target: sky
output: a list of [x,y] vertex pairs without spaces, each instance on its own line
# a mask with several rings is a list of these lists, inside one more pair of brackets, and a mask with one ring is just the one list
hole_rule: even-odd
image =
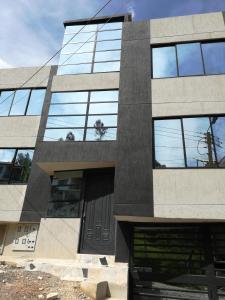
[[[64,32],[63,21],[67,20],[85,18],[90,18],[108,1],[104,0],[6,0],[0,0],[0,18],[1,22],[0,33],[0,68],[31,66],[39,66],[46,62],[61,46]],[[112,0],[112,2],[102,11],[100,15],[111,15],[131,12],[135,21],[138,21],[155,18],[160,18],[181,15],[221,11],[225,11],[225,0]],[[57,58],[50,63],[57,64]]]

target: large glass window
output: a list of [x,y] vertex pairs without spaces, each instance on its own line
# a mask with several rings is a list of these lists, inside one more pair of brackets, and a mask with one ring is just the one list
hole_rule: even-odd
[[34,150],[32,149],[0,149],[0,183],[25,183],[27,182],[29,177]]
[[44,89],[19,89],[21,90],[4,91],[0,91],[0,116],[19,115],[40,115],[41,113],[45,95],[46,90]]
[[81,194],[82,180],[82,171],[69,171],[67,172],[56,172],[55,176],[52,181],[51,201],[49,202],[47,214],[48,217],[53,217],[58,218],[56,217],[73,218],[78,218],[80,213]]
[[116,22],[114,23],[99,24],[97,25],[93,24],[89,25],[84,28],[81,25],[67,26],[65,31],[63,48],[61,51],[57,75],[90,73],[105,72],[118,72],[120,68],[121,39],[122,35],[122,22]]
[[152,49],[153,71],[153,78],[161,78],[183,76],[205,75],[218,74],[225,74],[225,42],[198,42],[196,43],[186,43],[178,44],[170,46],[162,47],[156,47]]
[[44,139],[46,141],[92,141],[115,140],[117,131],[118,98],[118,90],[111,90],[107,91],[76,92],[54,93],[53,92],[51,101]]
[[161,120],[154,120],[154,138],[155,168],[178,168],[182,167],[197,168],[206,168],[225,167],[225,116],[209,116],[207,117],[194,117],[173,119]]

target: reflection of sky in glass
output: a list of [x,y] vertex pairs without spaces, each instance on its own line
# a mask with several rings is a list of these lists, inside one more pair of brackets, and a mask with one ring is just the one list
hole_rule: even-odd
[[27,103],[29,97],[30,91],[29,89],[25,90],[17,90],[15,94],[12,107],[10,111],[10,115],[24,115]]
[[94,42],[90,42],[83,44],[84,43],[76,44],[67,44],[61,51],[62,54],[73,53],[92,52],[94,48]]
[[95,35],[97,35],[93,32],[89,32],[91,33],[80,33],[74,36],[74,34],[72,34],[64,35],[64,39],[63,42],[64,44],[69,42],[70,40],[70,43],[80,43],[87,42],[85,41],[91,42],[95,40]]
[[68,104],[64,105],[62,104],[58,104],[56,105],[52,105],[50,106],[49,115],[64,115],[69,114],[67,115],[78,114],[86,114],[86,104]]
[[[187,165],[190,167],[201,167],[208,166],[208,149],[206,139],[206,135],[207,131],[211,133],[209,119],[210,118],[204,117],[200,118],[184,118],[183,121],[185,138],[185,142],[187,159]],[[215,156],[213,151],[213,161],[214,160],[215,162]],[[212,150],[213,150],[213,146],[212,145]]]
[[105,40],[121,39],[122,32],[121,30],[117,30],[115,31],[103,31],[98,33],[97,38],[98,41]]
[[[109,140],[116,140],[117,129],[115,128],[108,128],[106,132],[102,137],[101,139],[102,141]],[[99,135],[97,134],[96,133],[95,129],[87,129],[87,133],[86,138],[87,141],[95,141],[99,140]]]
[[155,138],[155,158],[156,162],[155,163],[156,167],[185,167],[184,158],[183,147],[181,129],[181,124],[180,120],[157,120],[154,122]]
[[95,123],[97,120],[101,120],[101,121],[104,125],[104,126],[108,127],[113,126],[117,126],[117,115],[111,115],[103,116],[105,115],[101,115],[97,116],[89,116],[88,119],[88,127],[93,127]]
[[58,93],[54,93],[52,94],[51,103],[66,103],[87,102],[88,96],[88,92],[62,92]]
[[202,44],[202,48],[204,61],[205,66],[206,74],[216,74],[225,73],[225,42],[220,42],[216,43],[206,43]]
[[44,89],[37,89],[39,90],[34,90],[32,91],[27,112],[27,115],[40,115],[41,113],[44,99],[46,90]]
[[96,45],[96,51],[111,50],[116,49],[120,49],[121,47],[121,40],[117,40],[113,41],[109,41],[97,42]]
[[178,65],[179,71],[179,75],[182,76],[199,75],[204,73],[203,68],[203,66],[201,54],[200,43],[190,43],[188,44],[181,44],[177,45]]
[[170,46],[172,47],[167,47],[153,48],[152,52],[153,54],[153,77],[155,78],[168,77],[176,77],[177,75],[176,55],[175,48],[174,46]]
[[0,160],[1,164],[3,162],[8,162],[8,163],[12,162],[13,158],[14,158],[15,152],[17,150],[13,149],[0,149]]
[[108,22],[108,23],[99,24],[98,26],[98,30],[102,31],[105,30],[111,30],[118,29],[122,29],[122,26],[123,22],[111,22],[113,23]]
[[94,66],[94,72],[112,72],[119,71],[120,69],[120,62],[105,62],[101,63],[95,63]]
[[76,33],[81,30],[81,32],[87,32],[96,31],[97,29],[97,24],[92,24],[88,25],[76,25],[66,26],[65,33],[66,34]]
[[91,92],[91,96],[90,101],[93,102],[99,102],[103,101],[101,102],[112,101],[118,101],[118,90],[114,91],[95,91]]
[[60,66],[59,65],[57,74],[60,75],[71,74],[75,74],[90,73],[91,71],[91,64],[81,64],[79,65],[70,65]]
[[96,52],[95,56],[95,60],[96,62],[101,61],[107,61],[120,60],[121,51],[106,51],[104,52]]
[[67,134],[71,132],[73,133],[75,137],[75,141],[82,141],[83,139],[84,130],[82,129],[76,129],[73,128],[69,129],[46,129],[45,132],[44,141],[56,141],[61,140],[65,141],[66,139]]
[[225,167],[225,117],[213,117],[212,119],[211,117],[213,132],[214,138],[216,151],[217,155],[217,158],[219,166]]
[[[5,91],[1,93],[0,101],[1,105],[0,103],[0,116],[6,116],[10,113],[9,112],[14,95],[14,92],[12,91]],[[2,101],[4,103],[1,103]]]
[[99,103],[94,104],[90,104],[89,110],[89,114],[98,114],[117,113],[118,109],[118,103]]
[[85,125],[85,116],[68,116],[64,117],[58,116],[56,117],[48,117],[47,126],[48,128],[55,127],[72,127],[70,126],[79,127],[84,127]]
[[93,54],[94,53],[81,53],[79,54],[75,54],[71,56],[72,55],[61,55],[59,63],[59,65],[66,64],[74,64],[85,63],[92,62]]

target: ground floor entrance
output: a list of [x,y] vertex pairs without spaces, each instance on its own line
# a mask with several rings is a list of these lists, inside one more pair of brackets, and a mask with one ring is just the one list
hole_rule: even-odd
[[214,300],[225,300],[225,225],[221,224],[183,225],[170,225],[156,225],[134,226],[133,231],[131,256],[130,259],[130,298],[137,300],[164,299],[201,300],[205,299]]

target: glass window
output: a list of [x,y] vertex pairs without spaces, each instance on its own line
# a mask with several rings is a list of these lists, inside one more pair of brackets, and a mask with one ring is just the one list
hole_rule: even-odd
[[213,145],[212,136],[209,119],[208,117],[200,117],[196,118],[184,118],[183,121],[184,130],[185,144],[187,160],[187,167],[215,167],[216,163],[215,162],[215,155]]
[[152,48],[153,60],[153,77],[156,78],[171,77],[175,77],[177,76],[177,72],[176,55],[175,46],[172,46],[168,47]]
[[88,42],[86,41],[91,42],[95,40],[95,33],[93,32],[88,33],[82,32],[84,33],[80,32],[77,34],[72,34],[64,35],[64,38],[63,42],[64,44],[69,42],[70,43],[79,43]]
[[12,106],[10,111],[10,115],[24,115],[25,113],[26,108],[28,99],[29,98],[30,90],[28,89],[24,90],[18,90],[16,91]]
[[59,116],[55,117],[48,117],[47,123],[47,127],[49,128],[53,127],[84,127],[85,125],[85,116],[68,116],[64,117],[62,116]]
[[200,43],[190,43],[188,44],[181,44],[177,45],[178,64],[179,72],[179,76],[183,76],[200,75],[204,73],[201,52]]
[[112,127],[116,127],[117,125],[117,115],[105,115],[107,116],[101,115],[96,115],[94,116],[89,116],[88,118],[88,122],[87,126],[90,127],[95,127],[99,124],[104,127],[105,126]]
[[117,113],[118,109],[118,103],[91,103],[89,107],[89,114],[112,114]]
[[0,163],[12,163],[13,160],[15,155],[16,149],[0,149]]
[[111,61],[120,60],[121,51],[107,51],[103,52],[96,52],[95,55],[95,62],[107,61]]
[[67,105],[61,104],[56,104],[54,105],[50,105],[49,115],[72,115],[86,114],[86,110],[87,106],[86,104],[65,104]]
[[82,129],[77,129],[72,128],[68,129],[46,129],[45,132],[44,141],[83,141],[84,130]]
[[103,23],[98,25],[98,29],[99,31],[106,30],[111,30],[122,29],[122,24],[124,23],[120,22],[115,22],[109,23],[109,22],[107,23]]
[[221,74],[225,73],[225,42],[219,42],[215,43],[203,43],[202,46],[205,69],[206,74]]
[[32,90],[31,96],[29,102],[28,109],[26,114],[29,115],[41,115],[46,90],[44,89],[39,89],[35,90]]
[[116,140],[117,130],[116,128],[108,128],[103,125],[103,126],[100,124],[95,124],[97,125],[95,129],[87,129],[86,140],[89,141],[101,141],[112,140]]
[[98,32],[97,39],[99,41],[104,40],[108,40],[121,39],[122,31],[120,30],[117,30],[113,31],[106,31]]
[[92,62],[93,54],[94,53],[79,53],[81,54],[67,55],[61,55],[59,63],[60,65],[67,64],[74,64],[85,63]]
[[155,148],[155,168],[180,167],[185,167],[184,154],[182,138],[181,124],[181,120],[177,119],[172,120],[156,120],[154,123]]
[[83,102],[87,102],[88,96],[88,92],[60,92],[58,93],[53,93],[52,96],[51,103],[70,103]]
[[1,91],[0,102],[0,116],[6,116],[10,113],[9,112],[12,102],[15,92],[13,91],[3,91],[2,93]]
[[13,167],[11,179],[12,182],[23,182],[23,183],[28,181],[29,175],[30,173],[33,156],[34,150],[29,149],[25,149],[23,150],[18,150],[17,153],[16,159]]
[[111,91],[92,91],[91,94],[90,101],[93,102],[103,102],[114,101],[118,101],[118,90],[113,90]]
[[225,125],[225,117],[211,117],[211,121],[213,133],[214,140],[216,153],[217,157],[218,165],[220,167],[225,167]]
[[58,67],[58,70],[57,74],[60,75],[71,74],[75,74],[90,73],[92,65],[90,64],[81,64],[77,65],[70,65],[62,66]]
[[89,52],[93,52],[94,46],[94,42],[89,42],[87,43],[73,44],[69,44],[65,45],[61,51],[61,54],[77,53]]
[[97,29],[97,24],[92,24],[88,25],[76,25],[66,26],[65,33],[66,34],[77,33],[79,31],[83,32],[87,32],[96,31]]
[[100,72],[115,72],[120,71],[120,62],[105,62],[103,63],[95,63],[94,66],[94,71],[95,73]]
[[112,41],[107,41],[97,42],[96,45],[96,51],[101,51],[110,50],[117,49],[121,49],[121,40],[116,40]]

